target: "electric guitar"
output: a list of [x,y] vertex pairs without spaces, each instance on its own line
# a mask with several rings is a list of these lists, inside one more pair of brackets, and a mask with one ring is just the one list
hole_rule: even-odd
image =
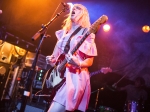
[[[54,71],[50,73],[49,69],[46,73],[46,75],[50,74],[48,79],[45,80],[45,82],[48,88],[53,88],[63,80],[59,75],[56,74],[58,74],[57,71]],[[100,73],[108,74],[106,73],[111,72],[112,72],[112,69],[108,67],[105,67],[101,68],[101,69],[94,72],[92,72],[90,73],[90,77],[91,77]]]
[[[58,78],[59,81],[63,83],[65,80],[64,75],[65,65],[67,64],[67,60],[65,58],[65,54],[61,54],[58,58],[55,64],[55,66],[50,69],[48,75],[47,73],[43,81],[42,89],[43,89],[42,91],[46,93],[50,90],[48,89],[51,85],[51,83],[47,83],[48,81],[46,80],[50,79],[48,78],[54,74],[56,74],[56,76],[59,75],[61,79]],[[89,29],[86,30],[86,31],[81,39],[70,53],[73,55],[78,49],[88,36],[92,33],[96,33],[98,29],[100,26],[101,25],[105,23],[108,19],[109,18],[105,15],[102,15],[99,19],[94,22]],[[53,86],[56,84],[52,85]]]
[[[50,75],[49,79],[46,79],[46,82],[45,82],[47,86],[47,87],[46,91],[42,92],[43,93],[44,93],[46,97],[45,100],[46,101],[48,102],[52,100],[55,95],[57,90],[62,86],[65,81],[65,78],[61,79],[59,75],[56,75],[56,73],[51,74],[49,70],[46,72],[46,76],[47,75],[50,73]],[[101,73],[106,74],[113,71],[112,70],[112,69],[108,67],[105,67],[101,68],[101,69],[90,73],[90,77],[92,77],[93,76]],[[50,96],[47,96],[48,95]]]

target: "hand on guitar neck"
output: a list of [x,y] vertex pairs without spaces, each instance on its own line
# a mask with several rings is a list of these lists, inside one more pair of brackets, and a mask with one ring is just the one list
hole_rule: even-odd
[[67,53],[65,57],[68,63],[69,64],[70,64],[76,67],[80,67],[81,66],[80,63],[81,63],[79,59],[76,58],[78,57],[73,56],[69,51],[68,55]]
[[109,73],[107,72],[112,72],[112,69],[109,67],[103,67],[102,69],[101,67],[101,72],[105,74]]

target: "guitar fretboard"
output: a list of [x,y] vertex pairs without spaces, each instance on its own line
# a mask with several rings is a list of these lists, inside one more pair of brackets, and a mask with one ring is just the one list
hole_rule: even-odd
[[91,77],[97,74],[98,74],[103,72],[100,70],[93,72],[90,73],[90,77]]
[[[80,42],[78,42],[76,46],[74,48],[70,53],[73,55],[81,45],[88,36],[92,33],[94,33],[94,35],[97,31],[100,25],[104,23],[108,20],[108,17],[105,15],[102,16],[91,25],[91,26],[86,32],[81,39]],[[62,72],[64,70],[65,66],[65,64],[68,62],[66,61],[68,60],[64,59],[61,64],[58,68],[59,72]]]
[[[71,52],[72,56],[74,54],[84,41],[87,37],[89,34],[90,36],[90,32],[87,31],[81,39],[79,43],[77,43],[77,44]],[[61,72],[64,70],[65,66],[65,65],[67,62],[67,60],[65,58],[61,63],[58,68],[58,71]]]
[[74,54],[84,41],[90,34],[90,32],[88,30],[82,38],[81,38],[80,42],[77,43],[77,44],[71,52],[72,56]]

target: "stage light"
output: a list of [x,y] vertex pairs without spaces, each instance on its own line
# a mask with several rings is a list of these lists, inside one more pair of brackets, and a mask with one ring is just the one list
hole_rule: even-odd
[[110,25],[106,24],[103,26],[103,30],[106,32],[108,32],[110,29]]
[[150,27],[147,25],[146,25],[142,27],[142,31],[146,33],[148,33],[150,31]]

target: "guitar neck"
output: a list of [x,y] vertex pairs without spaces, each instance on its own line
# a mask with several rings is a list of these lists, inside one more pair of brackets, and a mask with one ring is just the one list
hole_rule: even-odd
[[80,42],[77,43],[77,44],[71,52],[72,55],[75,53],[84,41],[90,34],[91,33],[87,31],[83,36],[80,41]]
[[90,77],[97,74],[101,73],[106,74],[113,71],[112,70],[110,67],[104,67],[102,68],[101,69],[94,72],[90,73]]
[[58,68],[58,71],[61,72],[65,69],[65,64],[66,66],[67,60],[65,58],[60,64]]
[[102,71],[100,70],[96,70],[98,71],[92,72],[90,73],[90,77],[91,77],[100,73],[102,73]]
[[[79,43],[77,43],[77,44],[71,52],[72,55],[76,52],[81,45],[87,37],[87,36],[91,34],[87,31],[83,36]],[[68,60],[64,59],[59,66],[58,70],[59,72],[63,71],[67,62],[67,61]]]
[[[100,26],[101,24],[105,23],[108,19],[109,18],[105,15],[102,16],[91,25],[91,26],[86,32],[81,39],[70,53],[73,55],[81,45],[88,36],[92,33],[94,33],[95,34]],[[67,62],[65,58],[62,62],[62,64],[58,66],[62,66],[58,68],[65,68],[65,65]],[[64,70],[59,69],[59,73],[60,72]]]

